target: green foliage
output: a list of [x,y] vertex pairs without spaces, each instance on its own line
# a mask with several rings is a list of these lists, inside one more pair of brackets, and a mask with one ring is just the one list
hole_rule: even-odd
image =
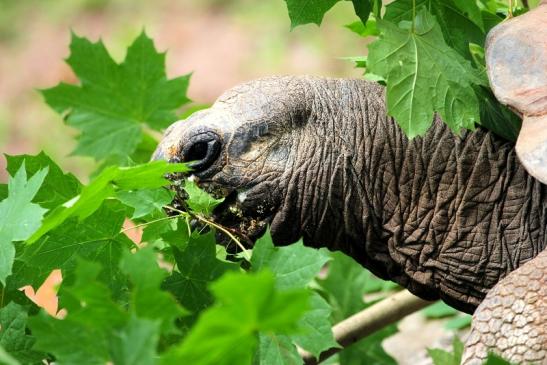
[[42,169],[28,180],[24,162],[16,173],[10,180],[8,186],[8,194],[7,198],[0,202],[0,282],[5,285],[6,279],[11,273],[15,252],[13,241],[23,241],[30,237],[38,228],[46,209],[44,209],[37,204],[31,203],[40,188],[48,172],[47,168]]
[[[5,353],[0,355],[0,363],[7,363],[19,361],[23,363],[38,363],[45,355],[31,349],[35,342],[34,337],[26,333],[26,328],[28,315],[25,309],[16,303],[12,302],[0,309],[0,345],[3,349]],[[12,360],[6,360],[11,356]],[[6,359],[1,359],[4,355]]]
[[[396,286],[392,282],[388,285],[365,270],[351,258],[341,253],[331,253],[333,259],[330,263],[327,278],[318,281],[326,294],[327,299],[332,308],[333,322],[338,322],[375,303],[377,301],[365,302],[364,297],[365,292],[370,293],[381,293],[392,289]],[[338,355],[340,365],[379,364],[396,364],[395,360],[385,352],[382,346],[382,341],[397,332],[397,325],[388,325],[381,330],[347,348]]]
[[161,331],[167,333],[178,332],[173,322],[182,315],[187,313],[183,311],[171,295],[160,289],[163,280],[168,276],[166,271],[159,268],[156,262],[156,255],[151,248],[145,248],[134,254],[125,251],[120,264],[121,271],[128,275],[131,283],[132,290],[130,300],[130,308],[137,316],[154,320],[159,320]]
[[269,231],[257,241],[254,247],[251,262],[253,270],[259,270],[266,267],[273,271],[278,277],[278,286],[281,288],[288,288],[301,287],[310,283],[311,281],[329,259],[325,249],[316,250],[304,247],[302,242],[298,242],[290,246],[284,247],[274,247]]
[[369,46],[370,54],[368,60],[368,66],[371,72],[382,76],[387,81],[387,105],[389,113],[397,120],[404,131],[411,138],[425,133],[431,125],[435,111],[439,113],[442,118],[454,132],[459,133],[461,128],[473,129],[475,120],[479,120],[479,105],[473,89],[473,85],[483,85],[487,83],[472,67],[470,63],[444,42],[441,30],[435,19],[423,8],[416,16],[415,23],[402,22],[398,27],[389,22],[382,21],[377,23],[382,35],[378,40]]
[[422,311],[422,313],[426,318],[431,319],[450,318],[445,324],[445,328],[450,330],[454,330],[461,329],[467,327],[471,324],[471,316],[467,314],[462,313],[441,301],[437,301],[437,302],[429,306]]
[[285,0],[287,5],[289,16],[291,20],[291,29],[299,25],[310,23],[321,24],[324,14],[336,4],[340,0],[314,0],[310,1],[290,0]]
[[200,235],[196,232],[184,239],[184,235],[179,235],[173,240],[167,241],[173,244],[172,250],[178,270],[166,279],[164,283],[164,288],[173,294],[179,301],[184,306],[192,312],[195,316],[210,306],[213,302],[213,297],[208,289],[208,285],[218,279],[225,273],[229,271],[234,271],[239,268],[236,264],[219,260],[216,255],[216,247],[214,233],[210,232],[206,234]]
[[189,101],[186,94],[190,75],[168,80],[165,71],[165,54],[156,52],[151,39],[143,32],[128,49],[124,63],[118,64],[111,58],[102,41],[94,43],[72,34],[71,53],[67,62],[81,82],[79,86],[62,83],[53,88],[42,91],[47,103],[55,110],[65,115],[67,124],[79,129],[81,133],[74,154],[93,157],[97,160],[112,159],[120,163],[134,160],[137,149],[142,140],[145,126],[157,130],[162,130],[177,119],[175,110]]
[[[48,232],[61,224],[66,220],[72,217],[77,217],[81,220],[89,216],[99,208],[103,201],[109,198],[117,197],[117,192],[122,191],[130,191],[138,189],[148,189],[159,188],[169,183],[164,177],[168,173],[189,171],[187,167],[181,164],[170,164],[164,161],[157,161],[146,164],[129,167],[123,167],[111,166],[103,170],[90,184],[83,188],[81,194],[53,210],[44,220],[41,227],[30,238],[28,243],[33,243]],[[133,199],[138,199],[138,196],[134,196]],[[132,206],[136,206],[133,200]]]
[[44,152],[40,152],[37,156],[25,155],[14,156],[6,155],[7,165],[7,171],[13,176],[21,167],[24,164],[27,176],[33,175],[43,169],[47,169],[48,172],[36,195],[31,201],[47,209],[52,209],[64,203],[80,193],[81,187],[80,182],[70,173],[63,173],[60,167],[47,156]]
[[99,209],[90,216],[80,221],[76,218],[69,219],[61,225],[39,239],[33,244],[20,247],[18,257],[15,274],[11,279],[14,286],[30,284],[37,288],[52,270],[61,268],[65,280],[70,280],[79,258],[84,258],[100,263],[103,270],[100,276],[112,288],[120,286],[120,277],[118,266],[122,253],[135,245],[121,232],[127,209],[116,201],[107,201]]
[[453,345],[453,351],[449,352],[441,349],[429,349],[427,350],[430,357],[432,358],[434,365],[457,365],[461,364],[462,357],[463,351],[463,344],[458,337],[454,337],[452,345]]
[[489,353],[487,359],[484,363],[483,365],[512,365],[512,363],[493,353]]
[[0,347],[0,363],[4,365],[19,365],[22,364],[18,361],[12,356],[1,346]]
[[441,301],[438,301],[433,304],[429,306],[422,311],[425,317],[430,318],[440,318],[449,317],[454,315],[458,313],[458,311]]
[[136,190],[124,190],[116,192],[116,197],[123,203],[128,206],[134,208],[132,219],[138,219],[162,210],[164,206],[168,205],[173,199],[173,193],[162,187],[163,188]]
[[131,287],[127,305],[116,303],[108,286],[98,277],[102,267],[96,263],[81,261],[76,269],[75,280],[72,285],[62,287],[61,293],[62,303],[69,313],[62,320],[51,317],[43,313],[30,319],[30,328],[36,337],[36,348],[53,355],[62,364],[94,364],[111,362],[117,364],[154,364],[158,342],[162,331],[173,331],[175,319],[185,312],[167,293],[159,291],[159,286],[165,273],[157,267],[155,254],[149,248],[133,254],[129,251],[124,252],[124,258],[120,266],[121,272],[128,276]]
[[[424,135],[431,125],[436,113],[458,135],[462,129],[473,129],[477,123],[510,140],[516,140],[520,126],[520,120],[506,108],[496,101],[488,87],[483,56],[486,34],[494,26],[502,21],[508,12],[507,3],[498,1],[436,0],[395,0],[386,4],[382,12],[382,1],[353,1],[355,13],[361,20],[347,25],[350,30],[364,37],[378,37],[368,45],[368,58],[350,57],[350,61],[356,61],[356,67],[366,67],[365,79],[388,85],[386,95],[388,112],[402,128],[409,138]],[[320,24],[323,16],[337,1],[296,1],[286,0],[292,27],[308,23]],[[516,8],[513,12],[522,13],[527,8]]]
[[[256,242],[250,260],[234,253],[231,244],[227,247],[217,246],[216,235],[227,233],[207,218],[222,200],[214,198],[188,179],[184,184],[190,213],[170,208],[174,216],[167,216],[164,210],[174,195],[163,187],[168,184],[165,174],[189,172],[185,165],[160,162],[133,164],[147,161],[157,142],[145,129],[160,130],[175,119],[180,105],[185,104],[189,75],[167,81],[163,54],[157,53],[151,41],[143,32],[128,50],[124,63],[114,62],[101,42],[95,43],[73,35],[68,62],[80,80],[80,86],[61,84],[43,92],[47,102],[81,132],[75,154],[92,156],[103,165],[86,186],[54,163],[46,154],[6,156],[9,184],[0,186],[0,363],[13,364],[174,364],[303,364],[297,345],[316,356],[338,345],[331,330],[332,325],[377,302],[367,298],[372,293],[381,299],[399,286],[380,280],[345,255],[305,247],[301,241],[285,247],[274,247],[269,231]],[[361,36],[381,34],[381,39],[372,45],[370,58],[354,58],[361,65],[379,73],[366,72],[368,78],[387,83],[389,100],[390,82],[402,76],[423,77],[424,69],[413,72],[408,66],[413,62],[435,59],[428,76],[440,77],[436,82],[426,78],[412,88],[420,93],[406,103],[423,107],[405,114],[404,105],[396,105],[390,113],[430,119],[434,112],[444,114],[453,129],[469,127],[478,110],[449,104],[462,97],[464,85],[481,97],[490,97],[477,68],[481,66],[481,41],[476,42],[469,57],[456,46],[461,38],[447,38],[444,21],[452,21],[449,10],[461,13],[481,31],[496,23],[489,6],[478,9],[466,2],[454,0],[451,7],[435,0],[418,2],[435,12],[436,19],[422,7],[416,18],[409,18],[408,0],[391,1],[382,20],[381,1],[352,1],[360,22],[349,27]],[[341,364],[395,364],[395,360],[384,351],[381,342],[398,331],[396,325],[390,325],[339,353],[336,360]],[[67,316],[62,319],[45,314],[18,290],[27,284],[37,289],[54,269],[60,269],[64,278],[58,292],[59,306]],[[293,26],[310,22],[320,23],[324,13],[338,1],[322,0],[303,2],[287,0]],[[455,353],[429,350],[435,362],[456,363],[461,356],[461,343],[455,343]],[[126,234],[128,220],[143,228],[142,242],[133,242]],[[454,316],[454,311],[437,304],[425,312],[428,317]],[[413,122],[406,128],[416,134],[425,131],[424,120]],[[428,87],[434,89],[432,105],[425,105],[421,99]],[[456,316],[454,327],[468,323],[469,317]],[[465,73],[456,80],[453,68]],[[193,218],[205,224],[194,228]],[[500,110],[493,101],[488,108]],[[444,56],[433,53],[443,49]]]
[[195,182],[191,180],[187,180],[185,183],[184,188],[189,197],[188,201],[188,205],[191,210],[197,213],[201,213],[206,215],[210,215],[215,207],[221,203],[225,199],[216,199],[206,192],[198,188]]
[[[265,235],[256,242],[251,260],[252,270],[256,271],[266,268],[272,271],[277,279],[277,288],[282,289],[294,289],[308,286],[324,265],[330,259],[325,250],[317,250],[305,247],[299,242],[286,247],[275,248],[268,230]],[[331,324],[329,320],[331,309],[327,302],[316,293],[313,293],[310,303],[310,310],[303,316],[299,322],[301,333],[290,336],[289,339],[293,341],[311,353],[317,356],[322,352],[332,347],[338,347],[331,333]],[[261,345],[268,347],[272,346],[271,342],[278,339],[266,338]],[[267,361],[282,362],[282,358],[274,358],[271,354]],[[286,339],[282,337],[279,341],[287,348]],[[268,353],[265,351],[260,350],[260,353]]]
[[[452,345],[453,347],[452,351],[447,351],[440,349],[428,349],[428,355],[432,358],[434,365],[460,365],[464,349],[464,345],[458,337],[454,337]],[[493,353],[489,353],[487,359],[483,363],[483,365],[511,365],[510,362]]]
[[264,270],[254,274],[228,273],[210,286],[211,291],[217,300],[217,304],[205,311],[182,343],[170,351],[164,358],[162,363],[167,364],[179,363],[184,364],[250,364],[252,360],[252,355],[258,343],[257,332],[270,333],[274,332],[289,333],[297,330],[297,322],[308,306],[308,296],[305,290],[301,289],[280,290],[276,289],[275,277],[271,272]]

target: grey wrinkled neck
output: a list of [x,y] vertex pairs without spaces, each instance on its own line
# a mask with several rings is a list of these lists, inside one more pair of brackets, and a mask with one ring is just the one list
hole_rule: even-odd
[[360,80],[311,79],[298,79],[297,89],[302,86],[300,107],[285,110],[304,110],[308,123],[298,122],[299,133],[294,133],[293,158],[285,176],[288,181],[281,212],[277,214],[272,224],[278,242],[287,243],[297,234],[303,234],[306,244],[342,250],[381,277],[392,279],[426,299],[442,298],[462,310],[472,311],[492,286],[508,273],[534,257],[546,247],[547,203],[545,187],[528,175],[517,160],[513,145],[482,129],[456,136],[437,118],[426,136],[409,141],[393,120],[386,116],[383,88]]

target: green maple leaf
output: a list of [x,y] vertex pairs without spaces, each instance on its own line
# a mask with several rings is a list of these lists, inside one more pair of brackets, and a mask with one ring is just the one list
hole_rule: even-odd
[[291,22],[291,28],[308,23],[313,23],[319,25],[321,24],[324,14],[334,6],[339,0],[312,0],[308,1],[294,0],[285,0]]
[[21,365],[21,363],[12,356],[0,345],[0,363],[4,365]]
[[177,119],[175,110],[190,100],[185,96],[190,75],[168,80],[165,71],[165,54],[156,52],[151,39],[143,32],[129,48],[125,60],[119,65],[111,57],[102,42],[93,43],[86,39],[73,34],[70,47],[71,53],[67,62],[81,82],[79,86],[62,83],[55,87],[42,91],[46,101],[51,107],[60,113],[66,114],[66,123],[81,130],[74,154],[94,157],[99,160],[115,157],[123,158],[134,153],[143,138],[143,129],[145,125],[153,129],[160,130],[166,127]]
[[110,338],[113,332],[123,327],[127,323],[128,315],[115,303],[107,286],[99,280],[99,274],[102,270],[100,264],[80,260],[75,272],[75,282],[71,285],[62,284],[59,294],[62,306],[67,309],[68,315],[62,320],[54,318],[41,311],[39,315],[29,318],[29,326],[36,339],[35,348],[53,354],[58,362],[64,364],[105,364],[111,359],[109,348]]
[[27,176],[33,175],[44,168],[48,168],[48,173],[32,201],[47,209],[52,209],[78,195],[81,189],[81,184],[75,176],[70,173],[64,173],[58,165],[47,155],[43,151],[36,155],[19,155],[13,156],[9,155],[5,155],[7,162],[7,171],[12,175],[16,173],[24,163],[26,170]]
[[[320,25],[325,13],[341,0],[309,0],[305,1],[299,0],[285,0],[291,22],[291,29],[295,28],[296,26],[311,23]],[[356,15],[360,18],[363,23],[366,23],[370,14],[374,9],[378,13],[381,6],[381,0],[351,0],[353,4]]]
[[355,13],[360,19],[362,23],[366,25],[367,22],[371,13],[376,6],[378,13],[381,6],[381,0],[352,0],[353,5]]
[[216,206],[223,202],[225,198],[217,199],[215,198],[203,190],[199,188],[195,182],[191,180],[185,180],[184,190],[188,193],[188,205],[191,210],[197,213],[201,213],[206,215],[210,215]]
[[299,365],[303,364],[303,360],[297,350],[290,337],[286,335],[278,335],[271,333],[259,333],[259,344],[253,362],[254,365]]
[[[398,0],[387,5],[384,19],[398,25],[402,21],[411,21],[413,17],[413,6],[417,9],[424,8],[433,14],[440,25],[445,40],[449,47],[453,48],[466,58],[470,59],[469,42],[483,46],[486,35],[480,10],[474,1],[460,0],[415,0]],[[498,17],[498,21],[503,20]]]
[[257,271],[267,267],[270,270],[276,275],[278,287],[282,289],[304,287],[310,283],[312,279],[316,276],[324,265],[330,258],[325,249],[318,250],[313,248],[305,247],[301,241],[285,247],[274,247],[269,228],[264,235],[258,239],[254,246],[251,260],[252,270]]
[[495,353],[489,352],[487,359],[484,361],[483,365],[514,365],[516,364],[509,362],[511,361],[506,360]]
[[139,318],[135,316],[131,316],[126,325],[122,328],[115,331],[110,338],[111,343],[109,347],[112,364],[143,365],[155,365],[157,361],[157,347],[160,339],[159,332],[159,322],[147,319]]
[[[363,296],[365,292],[378,291],[384,287],[377,284],[378,279],[351,258],[339,252],[331,253],[333,260],[329,262],[328,275],[325,279],[318,280],[326,295],[328,301],[332,307],[333,322],[337,323],[374,303],[364,303]],[[384,351],[382,344],[383,340],[397,332],[397,325],[389,325],[349,347],[342,350],[339,356],[340,365],[377,364],[389,364],[396,365],[396,361]]]
[[408,22],[402,22],[399,27],[387,21],[378,21],[378,26],[382,34],[380,38],[369,46],[368,66],[371,72],[385,78],[387,82],[387,101],[388,113],[393,116],[409,138],[425,134],[432,123],[435,111],[454,132],[459,133],[462,128],[473,129],[475,122],[480,122],[479,105],[473,86],[487,85],[487,81],[479,75],[469,62],[445,43],[441,30],[435,19],[423,8],[416,16],[414,26]]
[[[160,285],[165,273],[157,264],[156,257],[151,249],[142,249],[133,254],[126,250],[118,269],[129,277],[128,295],[118,301],[101,273],[107,269],[97,262],[79,261],[71,285],[64,281],[59,294],[62,306],[67,309],[67,316],[61,320],[48,316],[43,312],[29,319],[29,326],[36,339],[35,347],[55,356],[57,362],[64,364],[127,364],[154,365],[158,359],[157,348],[163,333],[172,334],[174,329],[173,321],[185,312],[169,294],[160,290]],[[124,282],[123,278],[118,278],[118,282]]]
[[164,188],[159,188],[157,189],[148,189],[131,191],[121,191],[116,194],[116,196],[121,202],[130,207],[135,208],[131,219],[136,219],[141,218],[158,211],[161,212],[164,206],[169,204],[173,199],[173,193]]
[[[278,288],[283,289],[292,289],[306,287],[315,277],[330,258],[325,250],[319,250],[303,246],[301,241],[285,247],[274,247],[269,229],[255,244],[251,260],[252,270],[256,271],[266,268],[270,270],[275,274]],[[331,312],[330,306],[315,292],[311,297],[309,309],[299,321],[300,334],[291,335],[291,340],[317,356],[323,351],[332,347],[339,346],[334,340],[331,329],[331,323],[329,319]],[[263,350],[259,348],[259,352]]]
[[297,329],[297,322],[307,308],[308,296],[306,291],[301,289],[285,290],[277,290],[274,275],[267,270],[252,274],[230,272],[209,286],[216,299],[215,305],[203,312],[198,321],[181,344],[175,347],[162,358],[162,364],[198,364],[202,365],[215,364],[238,365],[251,364],[254,351],[258,344],[257,332],[274,333],[288,333]]
[[[178,271],[174,271],[172,275],[165,280],[163,287],[174,295],[183,306],[195,314],[191,317],[184,322],[188,325],[196,319],[198,313],[210,306],[213,302],[213,298],[207,287],[211,283],[216,280],[227,271],[238,270],[238,265],[217,259],[216,250],[215,238],[213,232],[202,235],[193,234],[187,237],[187,241],[182,244],[178,243],[173,243],[174,237],[168,237],[169,243],[173,245],[173,251]],[[179,239],[183,237],[182,234]]]
[[7,198],[0,202],[0,282],[5,285],[7,277],[11,274],[15,252],[13,241],[22,241],[27,239],[39,228],[43,216],[47,210],[34,203],[31,203],[41,186],[48,172],[47,168],[42,169],[35,174],[27,181],[27,176],[24,161],[16,174],[9,180],[8,187],[8,194]]
[[324,351],[331,348],[341,347],[334,339],[331,327],[332,327],[330,319],[332,308],[320,295],[314,292],[310,298],[310,307],[298,322],[300,333],[289,336],[294,342],[317,357]]
[[[84,219],[89,216],[99,208],[104,200],[117,197],[118,192],[123,191],[143,190],[157,188],[170,184],[164,176],[169,173],[189,171],[184,164],[170,164],[165,161],[155,161],[150,163],[129,167],[125,167],[111,166],[105,169],[88,185],[83,188],[80,194],[57,208],[47,215],[39,229],[30,238],[28,242],[33,243],[48,232],[62,224],[63,222],[72,217],[77,217],[80,219]],[[138,196],[134,196],[133,199],[138,199]]]
[[459,313],[459,311],[449,306],[445,303],[441,301],[438,301],[433,304],[429,306],[422,310],[422,314],[427,318],[433,318],[435,319],[449,317],[453,316]]
[[14,269],[13,280],[18,279],[11,285],[31,285],[37,289],[53,269],[61,269],[65,281],[70,279],[73,274],[79,258],[90,260],[101,263],[103,270],[100,276],[112,289],[122,284],[121,276],[118,268],[120,259],[124,251],[134,247],[134,243],[124,234],[120,232],[125,219],[126,209],[118,201],[107,201],[101,205],[99,209],[90,216],[81,221],[76,218],[71,218],[31,245],[25,245],[18,257],[18,264]]
[[174,320],[186,314],[173,298],[168,292],[160,290],[161,283],[167,275],[167,272],[158,267],[156,253],[150,248],[145,248],[140,250],[133,254],[128,251],[124,252],[120,265],[122,271],[128,275],[132,283],[131,308],[138,317],[154,320],[160,319],[162,331],[167,333],[178,332],[174,325]]
[[459,365],[461,362],[463,351],[464,346],[460,339],[456,335],[453,340],[453,351],[451,352],[440,349],[427,349],[428,355],[432,358],[434,365]]
[[[0,345],[8,355],[26,364],[31,363],[40,363],[44,355],[32,350],[35,340],[34,336],[27,335],[26,326],[28,315],[24,308],[16,303],[11,302],[0,310]],[[2,360],[0,357],[0,364]]]

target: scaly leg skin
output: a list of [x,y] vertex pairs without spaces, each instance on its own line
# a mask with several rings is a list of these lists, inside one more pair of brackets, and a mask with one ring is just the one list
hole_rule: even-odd
[[469,365],[482,364],[489,352],[493,352],[516,364],[547,364],[547,251],[543,251],[537,256],[511,273],[492,288],[474,313],[471,332],[467,340],[463,356],[462,364]]

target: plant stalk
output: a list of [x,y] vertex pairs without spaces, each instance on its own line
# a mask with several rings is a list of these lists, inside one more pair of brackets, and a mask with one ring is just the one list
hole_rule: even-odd
[[359,312],[335,325],[332,330],[335,339],[343,348],[330,348],[319,355],[319,359],[317,359],[310,353],[300,348],[298,350],[300,355],[304,361],[305,365],[316,365],[349,346],[368,336],[390,324],[395,323],[406,316],[430,305],[432,302],[424,300],[415,296],[407,290],[403,290]]

